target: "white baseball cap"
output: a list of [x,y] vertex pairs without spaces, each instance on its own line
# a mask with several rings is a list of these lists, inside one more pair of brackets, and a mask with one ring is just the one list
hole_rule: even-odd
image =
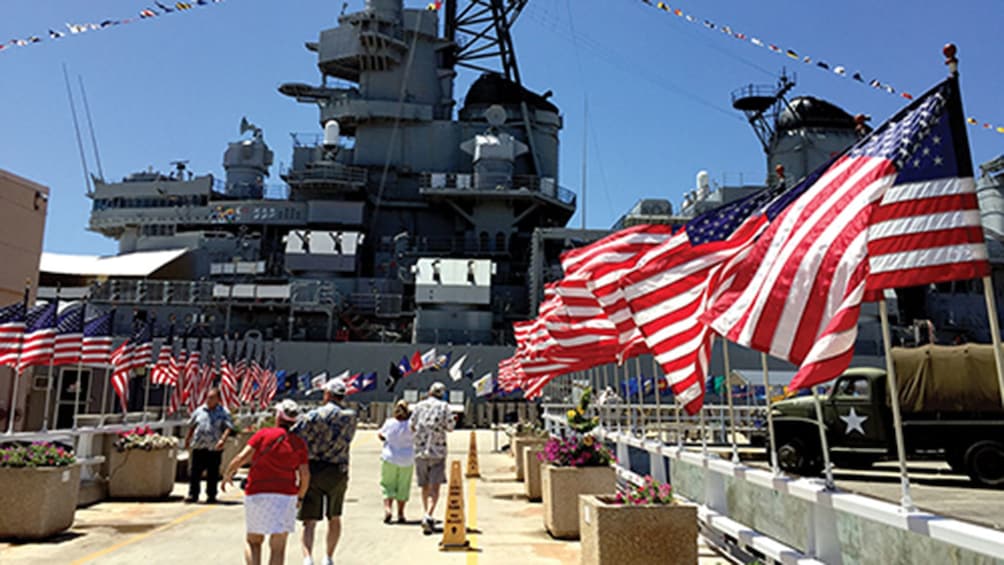
[[337,396],[345,396],[347,389],[346,385],[343,379],[339,378],[335,378],[328,381],[324,384],[323,390]]

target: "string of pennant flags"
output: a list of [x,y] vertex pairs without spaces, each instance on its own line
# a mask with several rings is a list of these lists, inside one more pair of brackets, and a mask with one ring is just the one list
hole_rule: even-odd
[[[676,16],[690,23],[702,25],[706,30],[718,32],[720,35],[742,41],[754,46],[805,64],[840,77],[847,78],[874,89],[912,101],[914,96],[908,92],[899,90],[887,83],[878,79],[866,80],[860,71],[850,72],[845,65],[833,64],[798,52],[741,32],[728,25],[717,23],[711,20],[699,18],[677,7],[671,7],[667,2],[647,0],[639,0],[644,4],[667,14]],[[997,125],[969,116],[966,120],[969,125],[979,127],[983,130],[1004,134],[1004,125]]]
[[[640,0],[643,4],[692,23],[701,25],[708,30],[718,32],[723,36],[733,38],[816,68],[834,75],[850,79],[877,90],[909,100],[914,99],[911,93],[897,89],[888,83],[878,79],[866,80],[860,71],[850,72],[845,65],[833,64],[798,52],[741,32],[728,25],[697,17],[677,7],[671,7],[666,1]],[[66,31],[49,28],[47,36],[35,35],[13,39],[0,44],[0,54],[16,47],[25,47],[49,41],[59,40],[68,35],[75,35],[112,28],[175,13],[187,12],[196,8],[219,4],[225,0],[194,0],[190,2],[176,2],[171,5],[156,1],[150,6],[140,10],[136,16],[122,19],[107,19],[99,22],[65,23]],[[1004,125],[999,125],[970,116],[966,120],[969,125],[983,130],[1004,134]],[[443,1],[437,0],[428,3],[425,8],[436,12],[442,8]]]

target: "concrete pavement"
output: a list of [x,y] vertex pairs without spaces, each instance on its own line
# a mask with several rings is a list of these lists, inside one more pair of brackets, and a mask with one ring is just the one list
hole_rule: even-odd
[[[478,532],[468,536],[475,551],[464,553],[445,553],[438,550],[440,535],[424,536],[416,520],[421,516],[418,488],[414,486],[406,514],[414,523],[406,525],[383,525],[379,475],[380,444],[374,431],[361,430],[353,444],[350,482],[343,520],[343,536],[335,557],[336,563],[355,564],[427,563],[505,565],[528,563],[545,565],[578,563],[580,543],[552,540],[543,528],[543,505],[526,501],[522,484],[514,480],[513,459],[506,454],[492,453],[492,431],[478,432],[481,479],[464,479],[465,508],[469,528]],[[103,502],[77,512],[74,528],[58,538],[40,543],[0,545],[0,563],[37,564],[66,563],[72,564],[203,563],[242,563],[244,526],[243,493],[228,491],[216,506],[182,504],[184,485],[178,483],[172,499],[166,502]],[[470,434],[465,430],[450,434],[451,453],[463,462]],[[300,564],[299,526],[287,549],[287,563]],[[701,564],[725,564],[725,560],[701,545]],[[316,563],[321,563],[323,526],[314,553]],[[436,516],[443,518],[446,488]]]

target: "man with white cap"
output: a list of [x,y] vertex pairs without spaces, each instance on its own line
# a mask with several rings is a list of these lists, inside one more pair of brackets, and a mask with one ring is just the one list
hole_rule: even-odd
[[418,484],[422,490],[422,502],[425,512],[422,522],[423,531],[427,536],[433,533],[433,514],[440,495],[441,485],[446,482],[445,473],[445,464],[447,453],[446,434],[454,429],[455,422],[450,412],[448,403],[442,399],[447,389],[442,382],[436,382],[430,387],[427,398],[415,405],[410,421],[410,425],[414,439],[415,471]]
[[341,531],[340,519],[348,483],[350,445],[356,429],[356,414],[343,406],[347,386],[342,379],[334,378],[323,385],[323,405],[307,413],[291,430],[308,444],[310,483],[298,515],[303,524],[302,546],[305,565],[313,565],[312,552],[316,523],[324,517],[328,522],[325,565],[331,565]]

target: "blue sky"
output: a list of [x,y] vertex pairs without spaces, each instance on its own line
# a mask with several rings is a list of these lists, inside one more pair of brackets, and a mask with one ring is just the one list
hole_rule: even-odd
[[[66,62],[73,81],[84,76],[106,177],[113,180],[151,165],[166,171],[173,159],[189,159],[192,170],[222,175],[221,158],[227,142],[237,138],[242,115],[263,127],[278,162],[290,161],[290,132],[318,132],[316,109],[281,96],[276,89],[283,82],[320,82],[313,55],[302,47],[323,28],[335,26],[341,0],[227,0],[221,4],[0,53],[0,166],[52,188],[44,249],[70,253],[112,253],[115,243],[85,230],[89,210],[61,70]],[[566,121],[562,136],[561,184],[576,191],[581,185],[584,98],[589,97],[587,225],[607,228],[640,197],[668,198],[677,206],[701,169],[707,169],[717,182],[760,181],[765,173],[764,155],[743,116],[730,108],[730,91],[748,83],[772,84],[783,66],[797,73],[796,93],[823,97],[854,113],[871,114],[876,125],[905,101],[650,8],[638,0],[531,0],[513,35],[525,85],[539,91],[552,90]],[[1004,7],[998,0],[960,2],[847,0],[840,2],[677,0],[670,6],[773,43],[918,94],[947,74],[939,51],[946,40],[958,43],[966,114],[1004,126],[1000,64],[1004,43],[1000,30]],[[45,35],[50,28],[65,30],[64,24],[134,17],[147,3],[134,0],[4,0],[0,9],[0,39]],[[1004,153],[1004,135],[969,128],[976,164]],[[455,91],[459,102],[475,74],[462,71]],[[349,10],[361,8],[364,0],[349,0]],[[410,8],[427,3],[405,0]]]

